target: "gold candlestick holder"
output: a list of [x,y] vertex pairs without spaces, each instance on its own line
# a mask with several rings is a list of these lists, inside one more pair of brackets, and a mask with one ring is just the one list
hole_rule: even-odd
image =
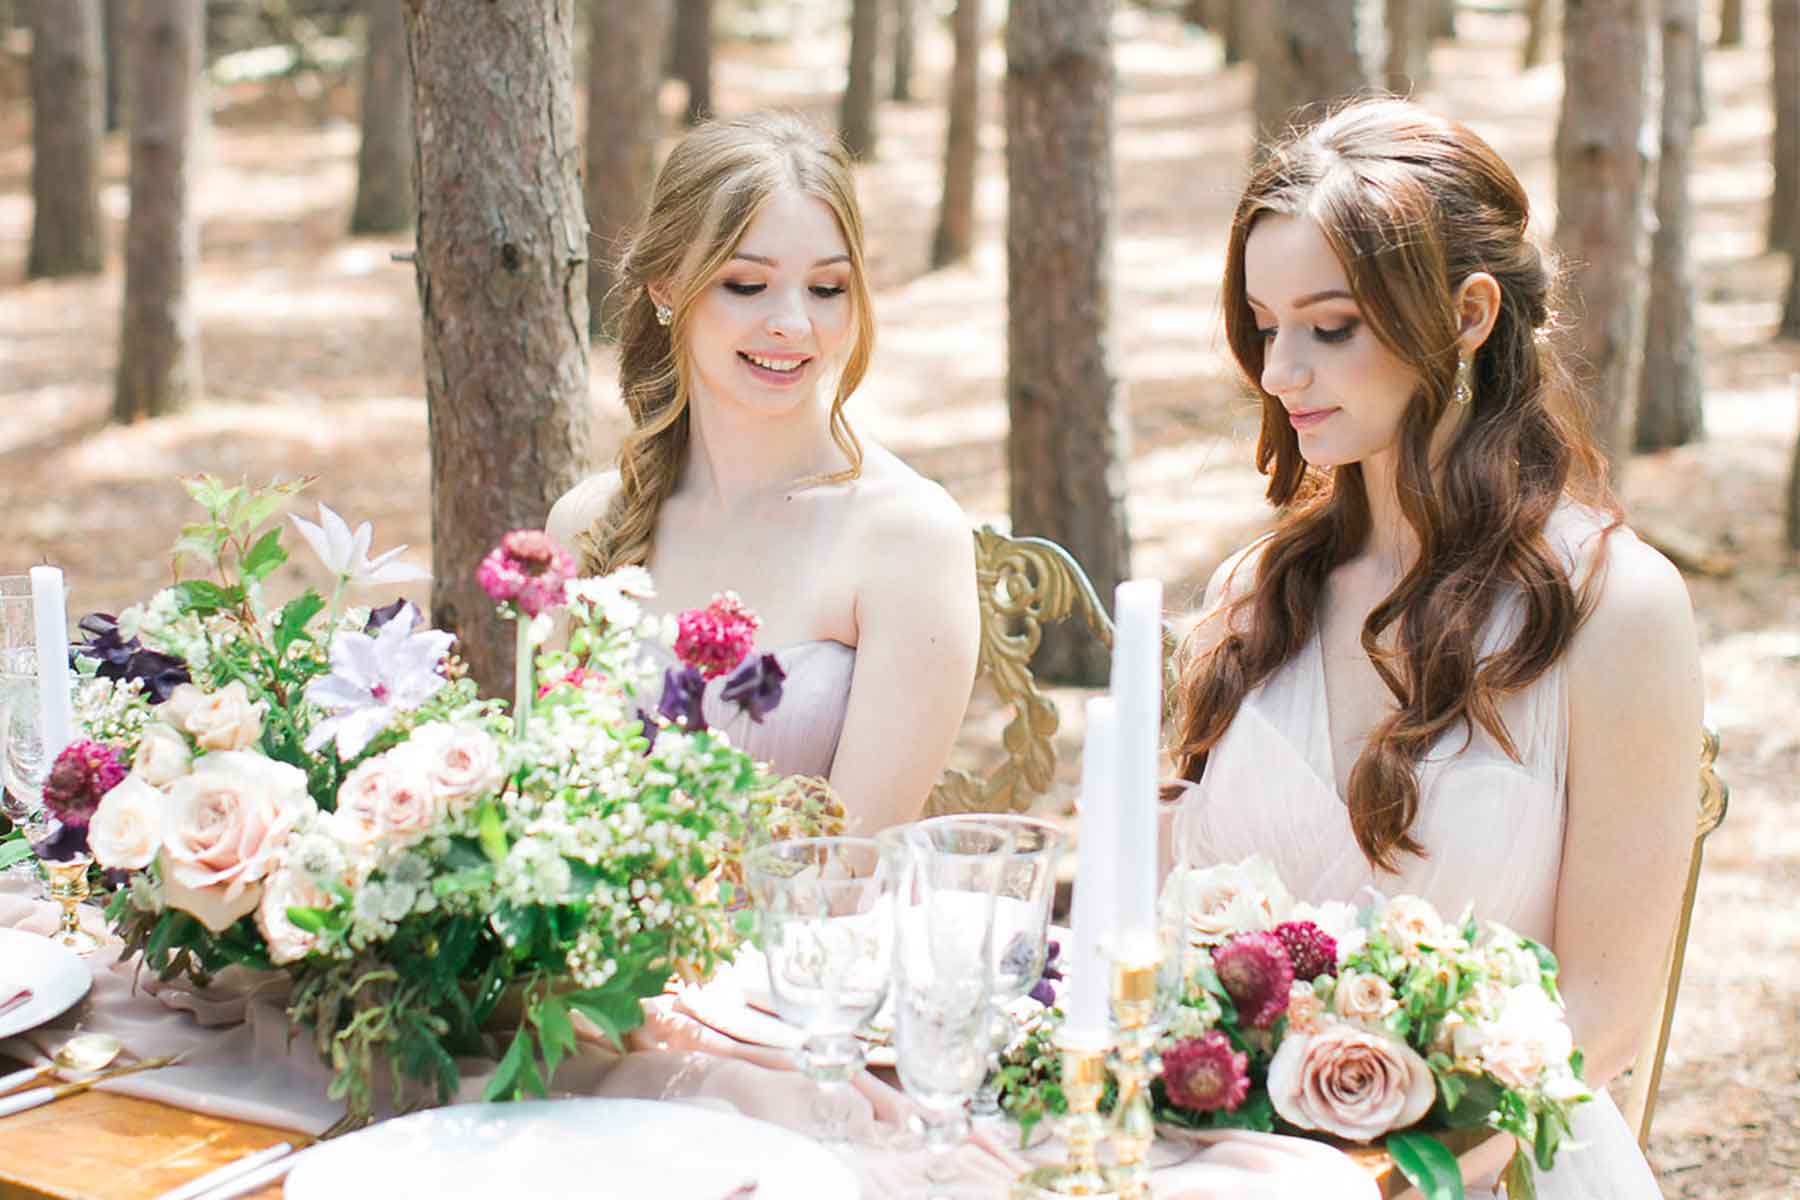
[[1106,1123],[1097,1110],[1105,1082],[1108,1046],[1102,1042],[1083,1043],[1057,1037],[1056,1044],[1060,1056],[1062,1089],[1068,1107],[1058,1123],[1068,1150],[1065,1163],[1037,1167],[1015,1179],[1011,1200],[1047,1200],[1058,1197],[1080,1196],[1100,1200],[1118,1200],[1121,1196],[1111,1170],[1099,1163],[1098,1154]]
[[67,861],[42,860],[48,878],[47,893],[50,899],[58,903],[61,910],[58,930],[52,935],[53,940],[81,955],[91,954],[102,945],[100,939],[82,927],[77,910],[79,904],[90,895],[86,874],[93,860],[86,856],[77,856]]
[[1160,953],[1123,954],[1112,962],[1111,990],[1115,1045],[1108,1063],[1117,1082],[1118,1093],[1111,1126],[1115,1181],[1122,1199],[1141,1200],[1150,1196],[1147,1157],[1155,1135],[1149,1084],[1161,1067],[1155,1048],[1160,1031],[1157,1026]]

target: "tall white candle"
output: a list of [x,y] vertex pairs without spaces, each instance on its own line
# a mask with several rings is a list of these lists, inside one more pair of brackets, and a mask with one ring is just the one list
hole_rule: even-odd
[[1103,1040],[1108,1034],[1109,967],[1104,946],[1115,925],[1117,892],[1113,869],[1116,858],[1116,807],[1114,803],[1116,714],[1113,700],[1103,695],[1088,699],[1078,816],[1077,840],[1079,864],[1072,905],[1072,943],[1068,960],[1068,988],[1064,999],[1064,1037],[1085,1040]]
[[38,699],[46,768],[72,739],[73,718],[71,701],[65,590],[62,570],[52,566],[35,566],[30,569],[37,659]]
[[1111,689],[1117,708],[1117,834],[1118,942],[1113,953],[1153,949],[1156,929],[1157,847],[1156,801],[1162,700],[1162,586],[1159,580],[1141,579],[1119,583],[1115,595],[1115,631]]

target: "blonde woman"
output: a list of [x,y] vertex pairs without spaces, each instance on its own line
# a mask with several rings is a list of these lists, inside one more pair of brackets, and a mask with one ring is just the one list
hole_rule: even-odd
[[775,653],[786,674],[783,701],[760,725],[718,703],[718,679],[708,689],[707,718],[780,773],[826,776],[847,807],[852,832],[868,833],[916,817],[947,758],[965,710],[974,674],[978,630],[971,531],[958,506],[942,489],[854,431],[845,408],[870,363],[875,331],[864,267],[863,228],[847,160],[840,148],[792,116],[760,115],[699,126],[673,148],[656,181],[651,206],[620,264],[620,383],[633,426],[612,469],[579,483],[552,507],[548,532],[578,553],[585,574],[643,564],[654,576],[659,609],[674,612],[705,605],[716,593],[734,590],[761,619],[757,650]]

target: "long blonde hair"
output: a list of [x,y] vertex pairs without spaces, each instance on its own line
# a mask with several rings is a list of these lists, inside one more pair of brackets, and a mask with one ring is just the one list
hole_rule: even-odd
[[[868,369],[875,333],[864,259],[864,229],[848,158],[842,147],[794,115],[763,113],[699,125],[676,144],[657,176],[649,209],[620,258],[617,286],[627,292],[619,316],[620,386],[633,427],[618,453],[619,486],[602,516],[576,540],[585,573],[600,573],[649,560],[659,509],[677,484],[688,446],[690,423],[686,360],[689,316],[711,279],[735,254],[752,222],[771,195],[786,187],[822,201],[833,211],[848,247],[854,331],[829,413],[831,437],[850,463],[844,470],[805,481],[830,484],[859,476],[864,452],[842,410]],[[671,324],[659,324],[649,286],[670,286]]]

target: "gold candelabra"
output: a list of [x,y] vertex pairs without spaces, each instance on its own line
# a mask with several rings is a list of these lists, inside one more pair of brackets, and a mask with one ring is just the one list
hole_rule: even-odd
[[1124,955],[1113,960],[1111,975],[1112,1011],[1116,1042],[1108,1062],[1117,1082],[1118,1092],[1112,1119],[1111,1137],[1115,1163],[1114,1173],[1119,1197],[1144,1200],[1150,1196],[1147,1156],[1155,1135],[1149,1084],[1161,1066],[1154,1049],[1157,1039],[1158,982],[1161,963],[1160,954]]
[[1012,1193],[1013,1200],[1049,1200],[1056,1197],[1080,1196],[1098,1200],[1116,1200],[1123,1195],[1117,1187],[1111,1170],[1098,1162],[1099,1146],[1106,1124],[1097,1109],[1104,1088],[1108,1045],[1102,1041],[1084,1042],[1056,1038],[1060,1057],[1062,1090],[1068,1107],[1058,1125],[1067,1146],[1066,1162],[1034,1168],[1016,1179]]

